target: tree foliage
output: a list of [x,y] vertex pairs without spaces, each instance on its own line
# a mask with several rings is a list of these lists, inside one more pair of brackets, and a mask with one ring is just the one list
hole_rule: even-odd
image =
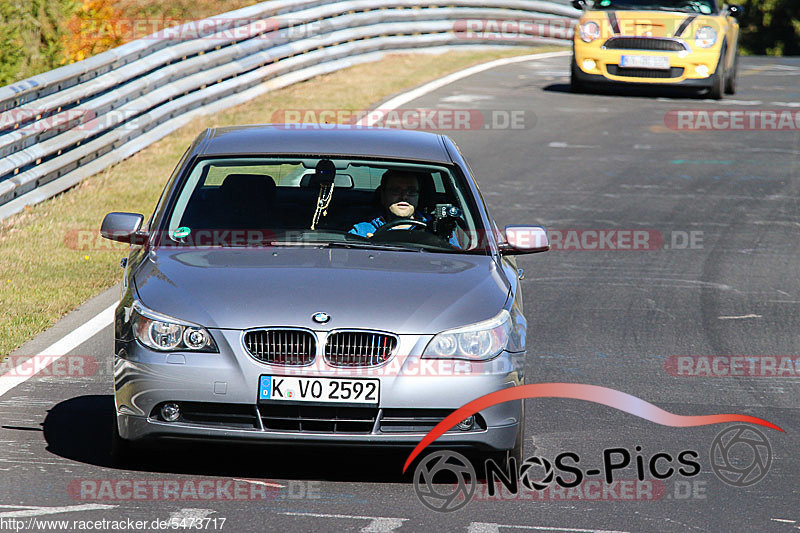
[[63,64],[63,40],[67,32],[63,23],[75,9],[76,0],[0,0],[0,86],[55,68]]
[[120,45],[125,41],[125,35],[120,30],[123,26],[120,15],[114,7],[112,0],[82,0],[73,14],[66,22],[67,35],[64,41],[64,63],[76,62]]
[[746,13],[741,21],[741,44],[743,52],[759,55],[800,55],[800,0],[746,0],[743,5]]
[[153,23],[155,30],[186,21],[204,18],[256,3],[260,0],[7,0],[0,0],[0,87],[67,64],[79,61],[143,36],[130,28],[137,23]]

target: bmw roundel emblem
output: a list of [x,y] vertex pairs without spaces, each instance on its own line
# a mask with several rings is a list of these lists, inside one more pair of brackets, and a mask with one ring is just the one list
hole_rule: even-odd
[[328,322],[330,320],[330,316],[326,313],[322,312],[316,312],[312,317],[313,320],[317,323],[323,324]]

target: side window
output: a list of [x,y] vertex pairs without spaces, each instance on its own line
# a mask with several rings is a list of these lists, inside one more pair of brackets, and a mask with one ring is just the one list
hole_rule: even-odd
[[433,172],[432,175],[434,185],[436,193],[442,193],[446,192],[443,178],[441,172]]
[[345,172],[351,176],[353,180],[354,188],[361,190],[373,190],[378,187],[382,173],[377,169],[366,166],[358,165],[349,165]]

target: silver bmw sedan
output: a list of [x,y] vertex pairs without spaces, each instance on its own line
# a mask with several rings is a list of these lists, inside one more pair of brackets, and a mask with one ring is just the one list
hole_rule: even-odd
[[[119,461],[131,461],[144,443],[160,439],[239,440],[325,445],[412,446],[449,413],[482,395],[523,384],[527,325],[522,311],[521,276],[514,255],[548,250],[546,232],[539,226],[509,226],[500,231],[488,212],[468,166],[451,138],[433,133],[336,125],[252,125],[206,130],[191,144],[169,179],[149,222],[140,213],[108,213],[100,230],[104,237],[131,244],[115,324],[115,395],[114,454]],[[435,442],[440,446],[474,449],[499,459],[521,455],[524,421],[522,401],[497,404],[458,423]]]

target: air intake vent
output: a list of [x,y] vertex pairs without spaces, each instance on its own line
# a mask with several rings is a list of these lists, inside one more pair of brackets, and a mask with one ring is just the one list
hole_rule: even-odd
[[648,78],[677,78],[683,75],[684,69],[681,67],[673,67],[668,70],[663,70],[639,68],[621,68],[617,65],[608,64],[606,67],[609,74],[617,76]]
[[617,37],[609,39],[604,45],[604,48],[609,49],[636,50],[661,51],[670,51],[677,52],[686,50],[685,46],[680,42],[670,39],[635,37]]
[[323,407],[299,405],[258,405],[265,431],[274,431],[304,432],[327,433],[358,433],[367,434],[372,432],[378,413],[378,408],[348,407]]

